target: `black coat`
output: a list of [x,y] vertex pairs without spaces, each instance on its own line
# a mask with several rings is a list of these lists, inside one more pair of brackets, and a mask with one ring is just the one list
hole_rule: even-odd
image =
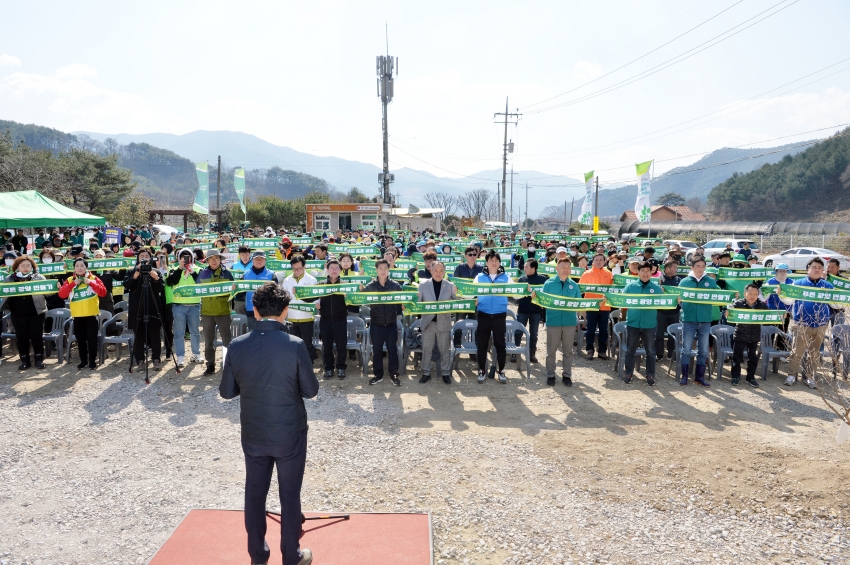
[[[736,341],[749,342],[759,342],[761,333],[761,324],[735,324],[734,338]],[[735,301],[732,307],[736,309],[768,310],[767,304],[759,298],[752,307],[745,299],[740,299]]]
[[[397,322],[397,315],[402,314],[401,305],[397,304],[374,304],[370,306],[370,324],[378,326],[395,326]],[[381,286],[377,278],[364,287],[364,292],[397,292],[402,290],[401,286],[395,281],[388,279],[385,286]]]
[[[348,315],[348,310],[345,301],[345,296],[341,294],[332,294],[317,298],[311,298],[303,300],[306,302],[312,302],[319,301],[320,307],[317,313],[321,316],[321,320],[330,321],[337,321],[346,320]],[[324,281],[318,282],[317,285],[340,284],[344,282],[340,279],[335,283],[330,282],[330,277],[327,277]]]
[[221,397],[231,399],[241,395],[240,416],[242,441],[253,445],[287,445],[308,429],[306,409],[302,398],[315,398],[320,387],[312,369],[312,363],[305,344],[300,338],[289,335],[283,325],[275,321],[257,321],[252,332],[235,338],[230,344],[219,389]]
[[[140,315],[140,305],[142,302],[143,281],[141,276],[133,280],[133,276],[136,271],[136,267],[134,267],[128,271],[124,283],[125,292],[129,293],[128,310],[128,327],[136,332],[140,329],[136,325],[144,319]],[[152,294],[148,296],[148,304],[149,324],[162,325],[160,315],[164,318],[165,304],[164,286],[163,279],[160,274],[159,280],[150,279]],[[155,299],[156,303],[151,301]]]

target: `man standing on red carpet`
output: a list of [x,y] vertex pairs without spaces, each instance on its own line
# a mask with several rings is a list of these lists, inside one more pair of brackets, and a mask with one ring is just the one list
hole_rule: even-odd
[[254,315],[257,322],[252,331],[233,340],[227,354],[219,390],[222,398],[231,399],[241,395],[240,417],[242,445],[246,463],[245,522],[248,539],[248,550],[253,565],[267,565],[271,553],[265,539],[267,519],[265,506],[273,470],[276,465],[278,475],[281,510],[281,549],[284,565],[308,565],[312,563],[312,551],[298,547],[302,521],[300,494],[305,467],[308,429],[306,410],[303,399],[317,396],[319,384],[312,370],[312,362],[304,342],[299,338],[288,334],[284,326],[291,295],[273,282],[267,282],[253,296]]

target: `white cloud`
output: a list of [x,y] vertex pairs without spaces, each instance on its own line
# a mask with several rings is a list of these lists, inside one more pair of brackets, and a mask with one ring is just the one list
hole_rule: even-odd
[[59,78],[77,78],[96,77],[97,73],[96,69],[90,66],[82,64],[74,64],[57,69],[54,75]]
[[604,68],[599,64],[584,60],[582,60],[575,63],[573,77],[574,79],[583,81],[595,79],[603,74]]
[[0,55],[0,67],[4,67],[21,66],[21,59],[15,56],[5,54]]
[[113,132],[119,122],[122,130],[147,130],[151,123],[161,122],[162,117],[151,109],[143,96],[128,92],[104,88],[87,79],[98,76],[96,69],[86,65],[70,65],[56,70],[52,75],[15,72],[0,79],[0,104],[9,109],[10,114],[63,129],[69,131],[80,129]]

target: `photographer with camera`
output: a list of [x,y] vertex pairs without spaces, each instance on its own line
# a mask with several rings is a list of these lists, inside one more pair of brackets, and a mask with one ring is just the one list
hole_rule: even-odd
[[[185,335],[187,328],[190,335],[191,353],[190,362],[203,362],[200,353],[200,298],[192,297],[172,297],[173,332],[176,337],[174,345],[178,368],[182,368],[184,364],[185,346]],[[179,254],[179,266],[171,270],[166,280],[167,287],[173,289],[183,286],[196,284],[201,269],[194,263],[194,256],[191,250],[183,248]]]
[[[133,330],[135,337],[133,351],[135,362],[141,366],[145,360],[145,345],[151,349],[153,367],[158,370],[160,366],[161,348],[161,330],[162,320],[160,316],[165,307],[163,278],[155,267],[151,252],[148,248],[141,248],[136,256],[136,265],[128,271],[124,284],[125,291],[129,293],[128,316],[128,327]],[[149,283],[147,287],[150,293],[144,301],[145,283]],[[147,328],[145,328],[145,320],[147,316]]]
[[68,277],[60,288],[58,294],[59,298],[63,300],[70,298],[70,310],[74,323],[74,334],[77,340],[81,361],[77,368],[82,370],[88,364],[89,369],[95,369],[98,349],[98,316],[100,312],[99,299],[106,295],[106,288],[97,276],[88,271],[88,264],[84,258],[77,258],[74,263],[72,275]]

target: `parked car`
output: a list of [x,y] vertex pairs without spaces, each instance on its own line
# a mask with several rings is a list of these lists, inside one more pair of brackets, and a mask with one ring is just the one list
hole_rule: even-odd
[[822,248],[804,247],[799,247],[786,250],[778,254],[771,255],[764,258],[763,262],[765,267],[772,267],[776,264],[781,263],[785,263],[793,270],[805,270],[807,262],[815,256],[820,257],[825,263],[830,259],[834,258],[840,260],[840,269],[843,271],[850,269],[850,259],[846,256],[832,250]]
[[733,253],[740,253],[743,251],[744,243],[749,243],[749,248],[752,253],[758,254],[759,250],[757,244],[751,240],[745,239],[716,239],[708,242],[703,246],[705,250],[707,259],[710,259],[712,252],[720,251],[726,248],[726,244],[731,243]]

